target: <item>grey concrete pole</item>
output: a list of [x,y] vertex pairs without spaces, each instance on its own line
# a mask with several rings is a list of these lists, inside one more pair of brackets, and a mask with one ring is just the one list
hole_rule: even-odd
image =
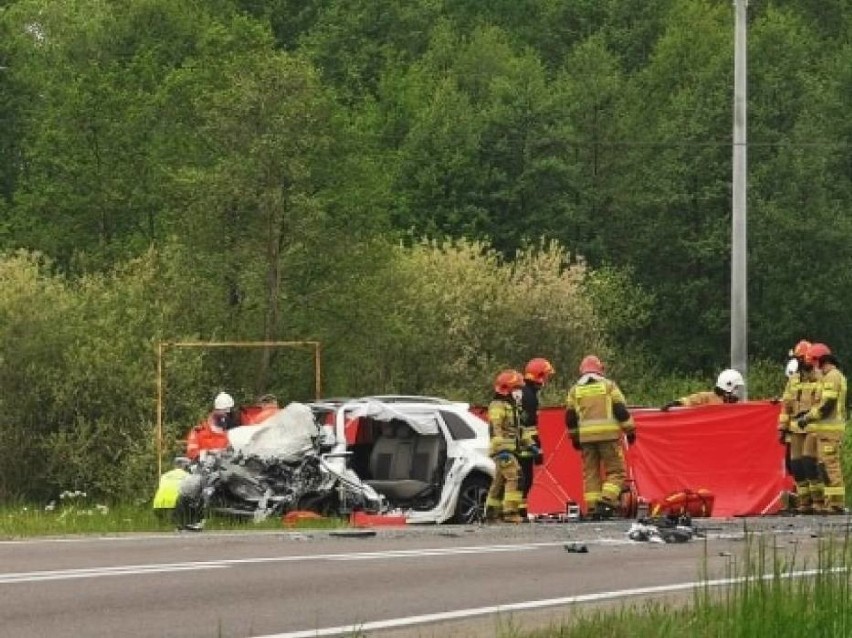
[[748,0],[734,0],[735,10],[735,58],[733,120],[733,142],[732,225],[731,284],[731,367],[741,372],[745,378],[747,371],[747,217],[746,211],[747,175],[747,27],[746,23]]

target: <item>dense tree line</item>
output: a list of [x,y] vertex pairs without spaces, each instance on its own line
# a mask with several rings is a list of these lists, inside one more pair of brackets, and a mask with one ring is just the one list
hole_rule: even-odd
[[[152,420],[153,346],[159,339],[318,339],[324,343],[326,392],[436,392],[468,398],[487,396],[488,379],[498,367],[547,353],[569,374],[578,354],[593,347],[611,353],[614,368],[649,401],[659,375],[709,375],[728,361],[733,16],[731,3],[706,0],[420,0],[72,0],[7,0],[0,3],[0,336],[2,445],[24,466],[48,450],[62,450],[41,490],[72,479],[116,491],[105,476],[85,476],[91,437],[111,442],[99,449],[128,470],[121,484],[131,484],[144,453],[126,454]],[[827,341],[843,356],[852,349],[846,318],[852,303],[852,152],[851,14],[844,0],[762,0],[749,6],[749,348],[754,360],[779,360],[802,336]],[[169,364],[170,436],[177,436],[219,386],[239,388],[244,396],[269,388],[292,400],[311,396],[310,358],[268,351],[253,354],[185,353]],[[4,464],[0,495],[23,492],[12,465]],[[41,444],[17,454],[35,431]]]

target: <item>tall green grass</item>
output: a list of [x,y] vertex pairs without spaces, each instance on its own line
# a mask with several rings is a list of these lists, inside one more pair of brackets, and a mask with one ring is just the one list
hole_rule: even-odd
[[516,623],[495,632],[503,638],[696,638],[847,638],[852,636],[852,606],[850,602],[850,540],[848,536],[820,541],[815,564],[810,565],[794,556],[788,558],[766,539],[747,541],[743,556],[728,562],[725,579],[733,581],[730,585],[716,587],[706,575],[686,604],[652,602],[579,613],[576,617],[557,626],[530,632],[519,631]]

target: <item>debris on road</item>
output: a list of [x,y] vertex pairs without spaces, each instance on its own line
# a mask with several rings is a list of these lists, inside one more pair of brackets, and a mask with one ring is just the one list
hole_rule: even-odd
[[573,542],[564,545],[565,551],[572,553],[588,553],[588,548],[586,544]]
[[643,518],[633,522],[627,533],[629,539],[639,542],[664,543],[685,543],[696,537],[703,538],[705,535],[703,531],[693,527],[689,517],[680,517],[676,518],[665,517],[661,518]]
[[346,530],[338,530],[330,531],[328,535],[336,537],[366,538],[376,536],[376,531],[369,529],[348,529]]

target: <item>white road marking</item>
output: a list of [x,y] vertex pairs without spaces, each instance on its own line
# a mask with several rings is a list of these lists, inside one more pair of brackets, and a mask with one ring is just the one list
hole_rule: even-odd
[[154,565],[145,567],[123,567],[53,571],[0,574],[0,584],[8,584],[75,579],[130,575],[184,571],[193,571],[201,569],[215,569],[224,568],[224,565],[189,566],[185,565]]
[[92,536],[82,535],[68,538],[50,537],[8,540],[0,540],[0,547],[7,545],[34,545],[56,543],[60,544],[79,543],[119,542],[134,541],[165,541],[184,540],[188,538],[207,539],[238,537],[265,536],[297,537],[304,536],[304,532],[290,532],[254,530],[250,532],[222,532],[218,531],[206,532],[202,536],[195,532],[185,533],[161,533],[141,534],[129,533],[123,536]]
[[[253,638],[310,638],[348,634],[363,636],[365,632],[404,627],[435,622],[456,620],[495,614],[523,611],[582,603],[607,601],[636,596],[668,593],[694,589],[698,587],[715,587],[741,583],[748,579],[755,580],[754,576],[689,582],[611,591],[550,599],[527,601],[503,605],[490,606],[427,614],[341,626],[296,631],[258,636]],[[781,578],[796,578],[812,576],[826,572],[815,569],[780,574]],[[774,573],[762,576],[763,580],[775,579]],[[830,572],[842,572],[845,568],[835,568]]]
[[345,561],[373,560],[378,559],[419,557],[464,554],[527,551],[547,546],[563,545],[564,542],[509,545],[479,546],[443,549],[394,550],[342,555],[331,558],[328,560]]
[[492,545],[429,549],[405,550],[392,550],[372,552],[321,554],[198,561],[177,563],[128,565],[105,567],[23,572],[0,573],[0,584],[11,584],[43,581],[102,577],[106,576],[131,575],[223,568],[242,565],[267,563],[330,561],[382,560],[400,558],[422,558],[440,556],[451,556],[461,554],[486,554],[498,552],[518,552],[563,545],[562,541],[511,545]]

